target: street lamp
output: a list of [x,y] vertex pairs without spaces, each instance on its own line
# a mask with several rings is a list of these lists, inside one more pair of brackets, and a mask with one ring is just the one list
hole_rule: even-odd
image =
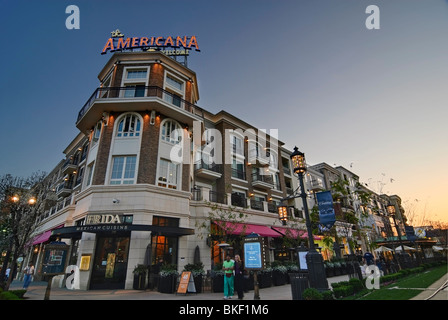
[[279,219],[282,223],[282,225],[286,225],[288,218],[288,207],[283,205],[277,207],[279,218]]
[[300,152],[297,147],[294,147],[294,152],[290,155],[293,165],[293,172],[298,175],[301,193],[300,196],[302,199],[306,222],[307,231],[309,240],[309,250],[306,258],[309,274],[310,287],[318,289],[320,291],[328,290],[328,282],[326,276],[322,255],[317,251],[314,243],[307,201],[307,196],[304,185],[303,176],[307,170],[304,152]]
[[404,247],[402,240],[400,231],[396,221],[396,212],[395,205],[391,203],[389,203],[386,208],[389,215],[392,216],[394,222],[398,237],[399,242],[402,248],[401,252],[398,254],[399,258],[400,267],[403,269],[407,267],[408,258],[408,254],[405,252]]

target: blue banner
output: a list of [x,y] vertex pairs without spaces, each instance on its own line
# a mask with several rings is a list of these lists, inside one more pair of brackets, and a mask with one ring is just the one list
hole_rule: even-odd
[[330,191],[322,191],[324,192],[320,192],[316,193],[316,196],[318,204],[319,212],[320,224],[329,229],[333,226],[336,220],[335,215],[332,196]]

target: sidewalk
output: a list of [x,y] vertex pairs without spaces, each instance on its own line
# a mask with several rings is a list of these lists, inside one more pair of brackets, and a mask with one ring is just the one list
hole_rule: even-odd
[[[447,273],[422,292],[410,300],[424,300],[428,298],[435,293],[435,291],[441,287],[448,279],[448,273]],[[448,289],[446,288],[437,293],[435,296],[430,299],[431,300],[448,300]]]
[[[223,293],[218,293],[208,292],[196,294],[179,295],[173,294],[166,294],[155,291],[123,290],[69,290],[65,288],[51,288],[50,300],[198,300],[223,300]],[[261,300],[292,300],[291,284],[286,284],[281,286],[274,286],[267,288],[263,288],[259,290]],[[44,300],[47,282],[31,282],[27,292],[24,296],[27,300]],[[333,277],[327,279],[329,284],[342,281],[349,281],[348,275]],[[13,281],[10,287],[11,290],[17,289],[21,289],[23,282],[17,281]],[[249,301],[254,299],[254,291],[252,290],[245,294],[244,300]],[[238,301],[236,293],[233,300]]]

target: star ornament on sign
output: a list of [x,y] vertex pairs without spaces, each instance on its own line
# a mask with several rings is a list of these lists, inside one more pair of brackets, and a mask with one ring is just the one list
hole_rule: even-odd
[[119,29],[115,29],[117,30],[111,32],[111,37],[113,38],[124,37],[124,34],[121,33]]

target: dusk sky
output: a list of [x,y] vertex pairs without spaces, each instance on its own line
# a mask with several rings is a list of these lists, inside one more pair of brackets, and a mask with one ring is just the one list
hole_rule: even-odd
[[[118,29],[128,37],[193,35],[197,37],[200,52],[192,52],[188,59],[188,67],[197,73],[199,89],[199,106],[214,113],[224,110],[259,128],[279,129],[279,137],[290,150],[296,145],[306,154],[308,164],[326,163],[347,168],[358,175],[374,192],[400,195],[404,207],[430,220],[448,222],[448,205],[446,193],[448,189],[448,110],[447,106],[448,46],[448,0],[295,0],[185,1],[181,0],[145,1],[10,1],[0,0],[0,23],[2,34],[0,57],[2,64],[0,76],[1,138],[0,174],[27,176],[38,170],[49,172],[64,156],[62,152],[78,132],[75,123],[79,111],[99,84],[97,75],[112,55],[100,53],[112,31]],[[77,5],[80,11],[80,29],[67,30],[65,22],[68,16],[65,12],[68,5]],[[376,5],[380,11],[380,29],[367,30],[366,21],[371,14],[365,11],[369,5]]]

